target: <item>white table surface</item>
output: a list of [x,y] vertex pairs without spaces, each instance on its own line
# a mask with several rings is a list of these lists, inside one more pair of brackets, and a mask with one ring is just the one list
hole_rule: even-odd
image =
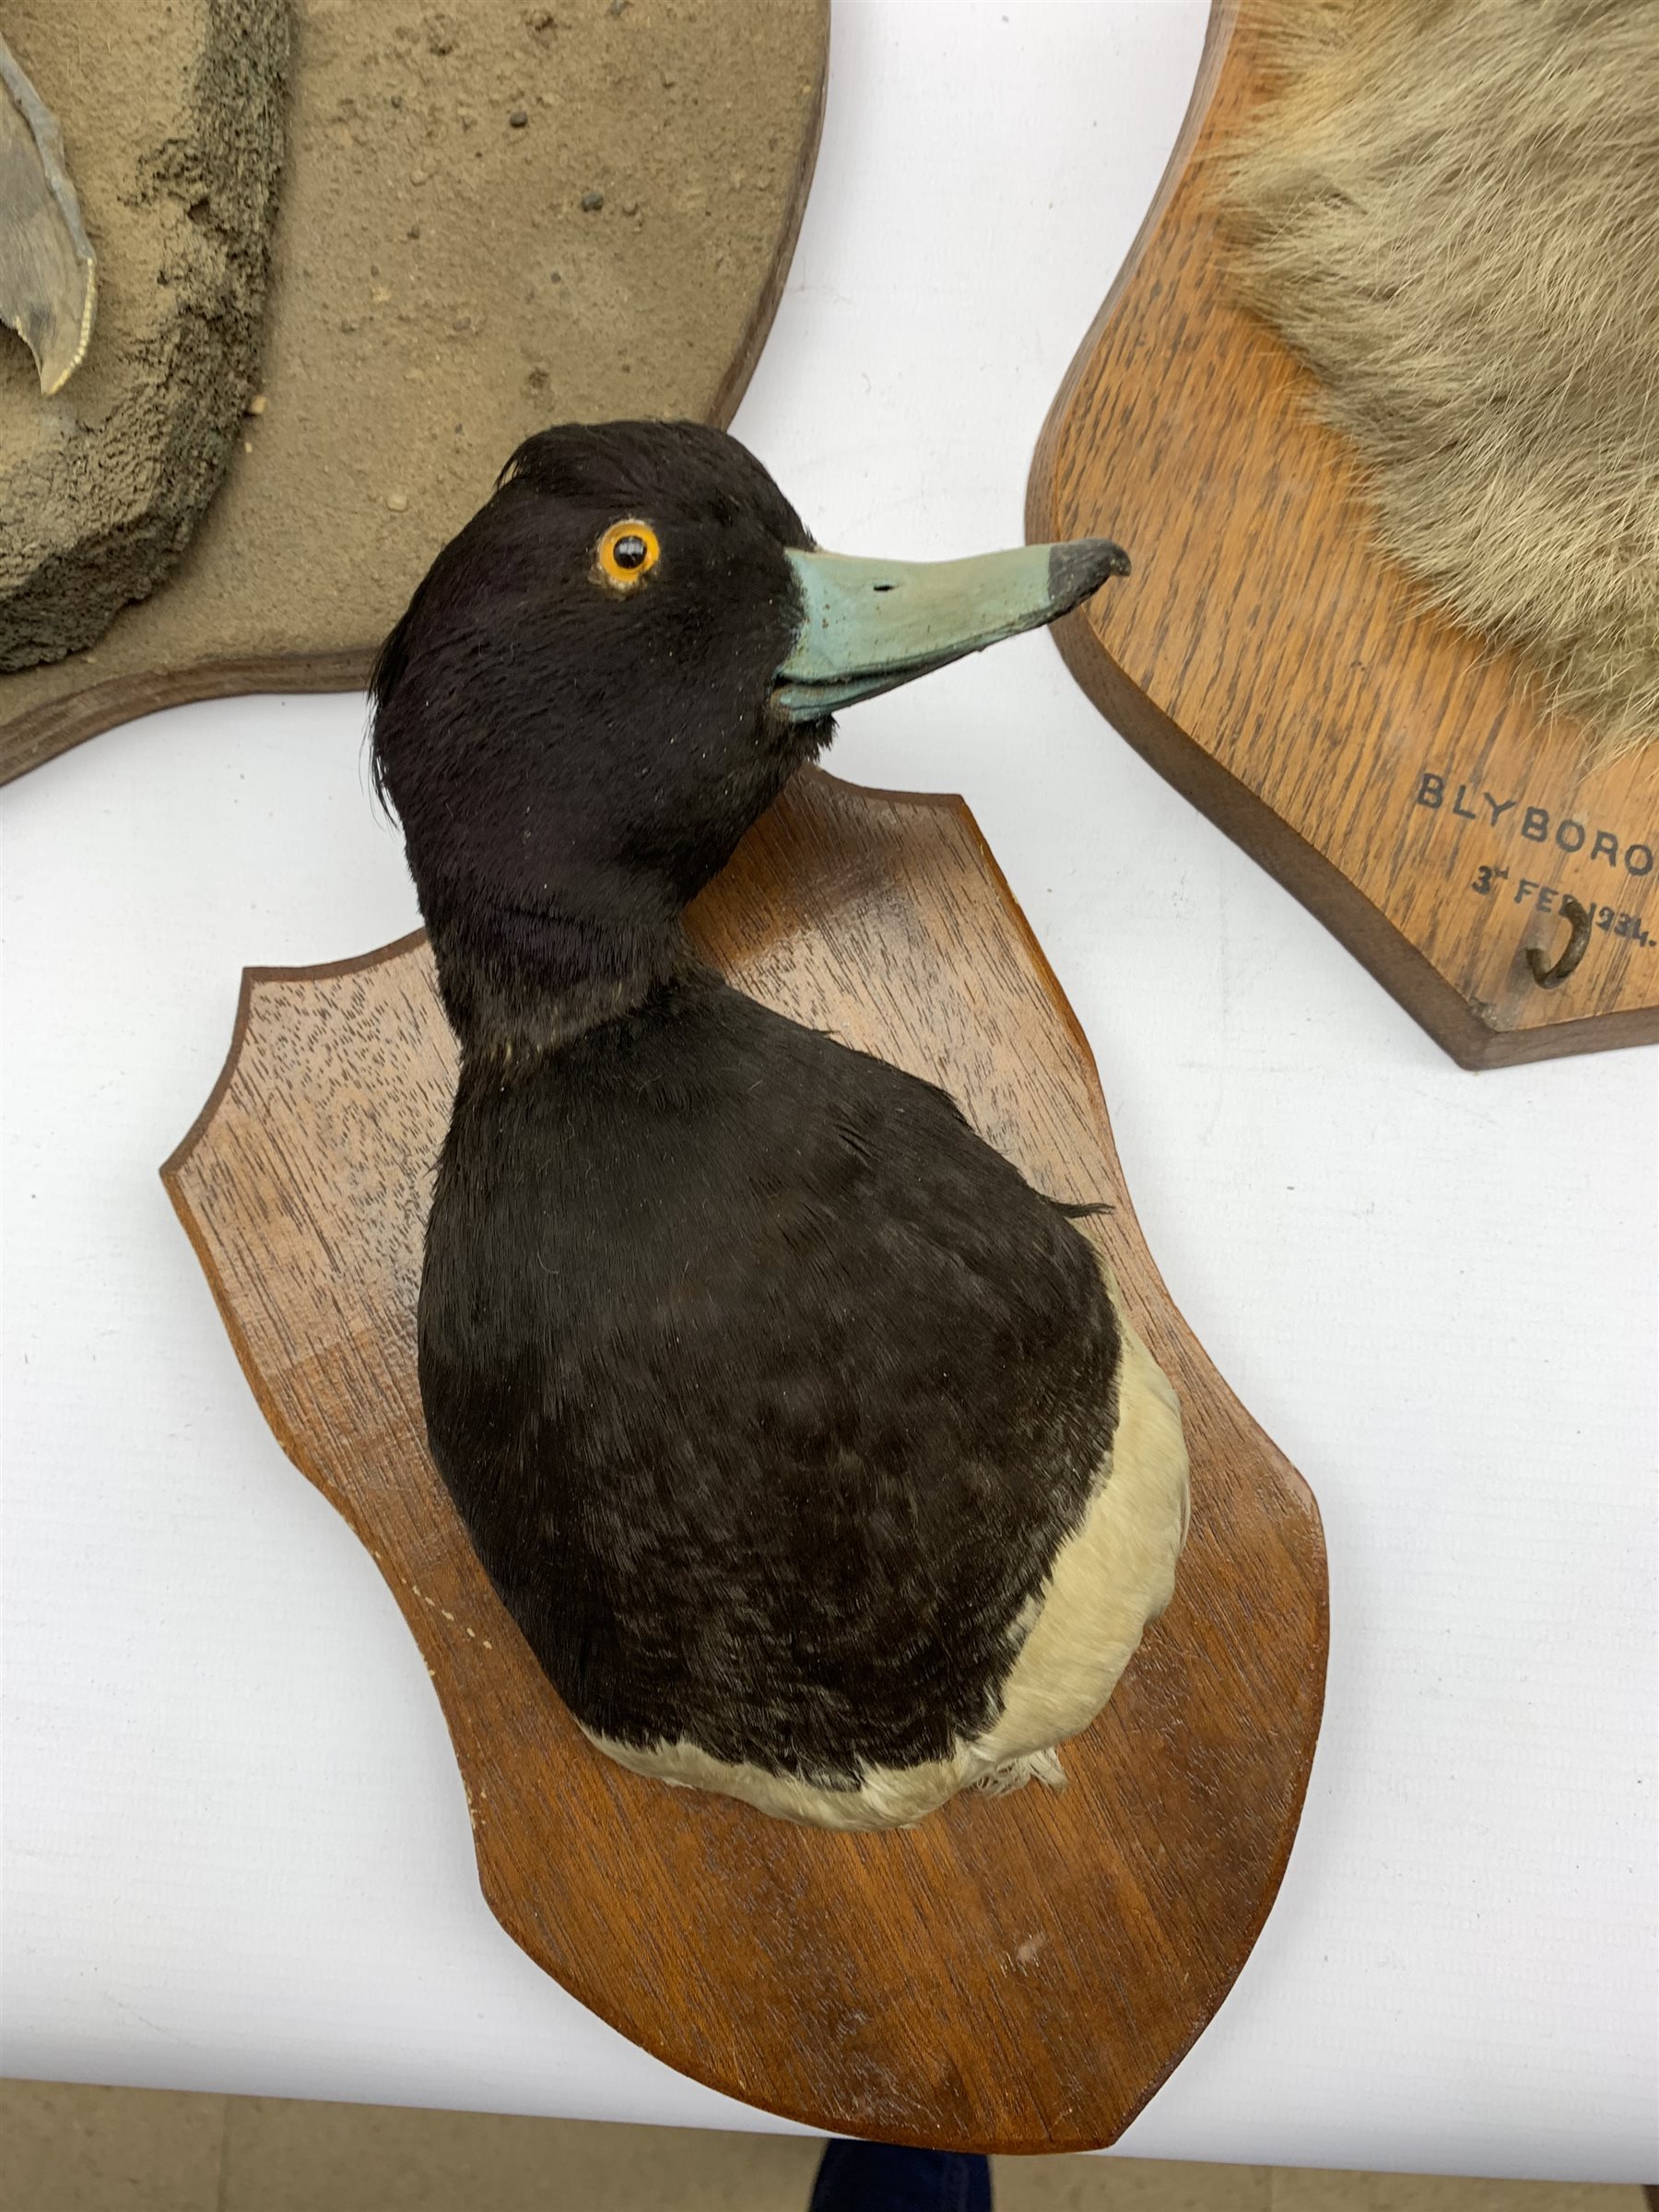
[[[1138,2155],[1627,2180],[1659,2176],[1655,1350],[1655,1055],[1627,1052],[1472,1077],[1456,1069],[1320,925],[1145,767],[1092,711],[1040,635],[849,713],[832,766],[878,784],[965,792],[1063,980],[1098,1055],[1136,1211],[1175,1299],[1245,1403],[1314,1486],[1330,1545],[1333,1638],[1324,1727],[1299,1841],[1268,1928],[1218,2018],[1121,2146]],[[425,1668],[367,1554],[278,1450],[257,1411],[155,1171],[202,1105],[226,1052],[242,964],[316,962],[374,947],[417,923],[398,843],[367,796],[359,698],[207,703],[115,730],[0,793],[4,846],[4,1938],[0,2067],[21,2076],[719,2125],[778,2124],[671,2073],[591,2017],[516,1950],[480,1900],[462,1789]],[[938,558],[1018,541],[1028,461],[1052,394],[1136,229],[1182,116],[1204,29],[1199,3],[839,0],[827,131],[787,298],[737,426],[832,547]]]

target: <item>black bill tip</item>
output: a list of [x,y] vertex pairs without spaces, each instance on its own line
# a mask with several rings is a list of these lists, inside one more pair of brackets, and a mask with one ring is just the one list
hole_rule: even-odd
[[1050,552],[1049,588],[1055,613],[1063,613],[1088,597],[1109,579],[1129,575],[1131,568],[1129,556],[1122,547],[1108,539],[1087,539],[1053,545]]

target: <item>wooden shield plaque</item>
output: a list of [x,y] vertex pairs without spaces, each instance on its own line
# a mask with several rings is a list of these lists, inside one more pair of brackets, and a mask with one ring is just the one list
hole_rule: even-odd
[[[1312,374],[1230,295],[1217,199],[1218,158],[1261,93],[1261,0],[1216,0],[1191,109],[1150,214],[1047,417],[1028,491],[1027,533],[1035,541],[1103,533],[1132,549],[1134,576],[1056,628],[1063,653],[1084,688],[1136,748],[1315,912],[1462,1065],[1482,1067],[1659,1039],[1659,749],[1592,767],[1588,735],[1572,720],[1549,717],[1513,657],[1425,610],[1406,573],[1376,546],[1343,441],[1313,417]],[[1568,900],[1583,912],[1582,931],[1563,916]]]
[[1104,1715],[1065,1753],[1068,1788],[962,1797],[907,1832],[844,1835],[780,1824],[736,1802],[665,1787],[610,1764],[581,1737],[489,1586],[426,1452],[415,1375],[414,1317],[424,1217],[453,1084],[454,1058],[423,938],[325,968],[250,972],[219,1086],[163,1173],[258,1400],[287,1452],[369,1545],[424,1652],[466,1781],[483,1891],[512,1938],[578,1998],[661,2059],[724,2092],[834,2133],[1000,2152],[1072,2151],[1112,2142],[1194,2041],[1243,1965],[1282,1877],[1307,1783],[1323,1700],[1328,1607],[1321,1524],[1311,1492],[1230,1394],[1168,1299],[1128,1206],[1094,1068],[1077,1024],[962,802],[872,794],[805,771],[691,912],[697,940],[733,981],[766,1003],[947,1086],[982,1132],[1050,1194],[1111,1204],[1089,1226],[1114,1267],[1132,1315],[1181,1394],[1193,1464],[1194,1524],[1173,1605],[1152,1629]]

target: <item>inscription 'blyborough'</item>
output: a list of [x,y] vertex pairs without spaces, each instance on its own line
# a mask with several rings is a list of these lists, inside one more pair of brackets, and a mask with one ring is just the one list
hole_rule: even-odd
[[1583,853],[1632,877],[1646,877],[1654,866],[1653,842],[1621,839],[1616,830],[1582,822],[1559,811],[1553,818],[1549,809],[1518,796],[1500,797],[1473,782],[1461,782],[1448,800],[1451,774],[1423,769],[1414,796],[1415,806],[1501,830],[1537,844],[1553,843],[1565,853]]

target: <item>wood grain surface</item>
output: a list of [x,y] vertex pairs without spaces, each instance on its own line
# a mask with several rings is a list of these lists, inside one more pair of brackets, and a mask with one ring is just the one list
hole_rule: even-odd
[[739,1804],[639,1779],[594,1752],[568,1717],[486,1580],[425,1450],[415,1372],[414,1311],[431,1169],[447,1119],[455,1066],[423,938],[325,968],[249,972],[227,1066],[198,1122],[162,1171],[257,1397],[284,1448],[369,1545],[425,1653],[466,1782],[483,1891],[510,1935],[575,1995],[648,2051],[718,2089],[830,2131],[1000,2152],[1077,2150],[1114,2140],[1200,2033],[1244,1963],[1283,1875],[1307,1783],[1324,1695],[1328,1604],[1321,1524],[1311,1492],[1230,1394],[1170,1301],[1130,1210],[1088,1047],[962,802],[869,793],[805,771],[691,912],[696,938],[729,976],[761,1000],[947,1086],[982,1132],[1051,1194],[1111,1203],[1089,1226],[1115,1268],[1131,1313],[1181,1394],[1192,1457],[1194,1524],[1175,1596],[1096,1726],[1065,1751],[1068,1789],[961,1797],[909,1832],[853,1836],[786,1826]]
[[[1136,748],[1312,910],[1460,1064],[1475,1068],[1659,1039],[1659,748],[1596,769],[1581,726],[1550,714],[1514,659],[1425,609],[1409,576],[1375,545],[1345,443],[1313,418],[1312,375],[1230,296],[1215,194],[1217,159],[1260,92],[1259,0],[1216,0],[1192,106],[1154,206],[1047,417],[1028,491],[1028,535],[1034,540],[1105,533],[1131,549],[1135,574],[1057,629],[1062,652],[1086,691]],[[1529,947],[1553,964],[1569,939],[1562,896],[1579,899],[1594,922],[1583,960],[1556,989],[1540,989],[1526,957]]]
[[[781,299],[816,163],[827,88],[830,0],[774,0],[740,11],[727,0],[571,0],[556,12],[492,0],[445,12],[398,0],[296,0],[291,103],[264,343],[265,410],[246,421],[228,474],[175,572],[147,600],[124,609],[90,651],[0,677],[0,782],[101,731],[167,705],[248,692],[360,688],[382,639],[441,546],[488,496],[496,473],[521,439],[553,420],[677,415],[729,424],[753,371]],[[67,52],[101,34],[102,0],[56,0],[48,18]],[[589,212],[582,187],[600,182],[605,205]]]

